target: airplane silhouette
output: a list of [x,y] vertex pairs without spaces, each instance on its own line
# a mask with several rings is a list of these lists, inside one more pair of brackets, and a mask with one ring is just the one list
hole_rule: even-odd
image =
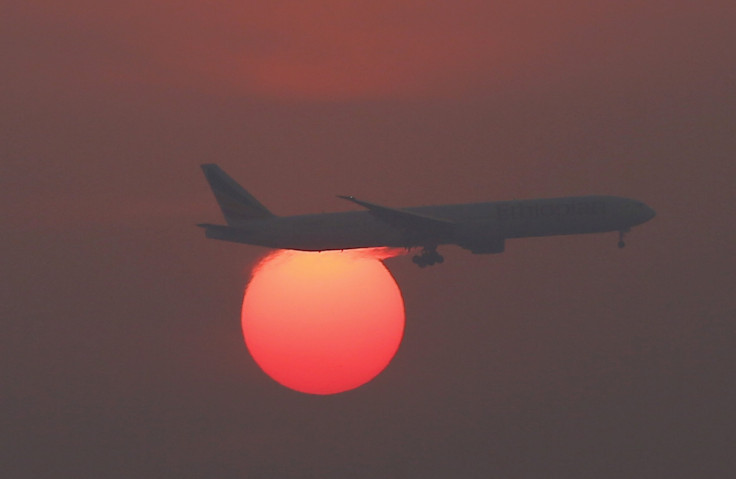
[[624,234],[632,228],[653,218],[656,212],[640,201],[621,197],[596,195],[522,200],[396,208],[384,206],[348,196],[338,196],[363,207],[367,210],[277,217],[215,164],[204,164],[202,168],[228,225],[202,224],[208,238],[273,248],[309,251],[339,250],[372,247],[422,247],[421,253],[413,257],[413,262],[422,267],[444,262],[444,258],[436,251],[439,245],[455,244],[478,255],[504,252],[506,239],[529,237],[598,233],[619,231],[619,248],[625,247]]

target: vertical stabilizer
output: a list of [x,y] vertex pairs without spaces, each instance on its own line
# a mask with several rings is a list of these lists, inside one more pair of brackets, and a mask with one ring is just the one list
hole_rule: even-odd
[[221,209],[227,223],[232,226],[249,220],[270,218],[275,216],[218,166],[215,164],[205,164],[201,166],[207,180]]

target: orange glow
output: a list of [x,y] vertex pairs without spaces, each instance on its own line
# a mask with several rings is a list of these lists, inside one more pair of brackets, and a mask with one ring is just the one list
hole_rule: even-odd
[[242,327],[246,344],[255,361],[271,378],[283,385],[301,392],[316,394],[331,394],[346,391],[362,385],[374,378],[386,367],[395,354],[402,339],[405,321],[403,300],[398,285],[380,258],[388,254],[384,251],[358,250],[314,253],[291,251],[277,251],[264,258],[255,269],[245,292],[242,311]]

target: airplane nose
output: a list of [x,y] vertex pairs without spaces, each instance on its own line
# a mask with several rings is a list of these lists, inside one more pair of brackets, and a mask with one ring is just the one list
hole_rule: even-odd
[[656,216],[657,216],[657,212],[653,210],[653,209],[646,205],[642,205],[641,212],[641,222],[643,223],[650,220]]
[[648,221],[655,217],[656,216],[656,212],[650,207],[646,205],[644,205],[643,212],[643,221]]
[[656,215],[656,212],[650,207],[642,202],[633,200],[626,204],[628,205],[627,212],[628,216],[633,225],[641,224],[650,220]]

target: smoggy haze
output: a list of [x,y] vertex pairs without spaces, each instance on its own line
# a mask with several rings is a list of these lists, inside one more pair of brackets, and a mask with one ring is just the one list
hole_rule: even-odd
[[[10,2],[0,17],[0,225],[0,356],[2,416],[0,465],[5,477],[379,477],[383,476],[548,477],[727,477],[732,469],[734,312],[734,206],[736,15],[730,2],[516,2],[502,5],[486,2],[220,2]],[[446,263],[420,271],[406,257],[386,260],[405,296],[406,334],[395,359],[376,380],[354,391],[328,398],[306,396],[282,388],[262,374],[247,353],[240,333],[239,310],[249,270],[267,250],[206,240],[194,223],[222,221],[198,165],[218,162],[276,215],[353,209],[333,195],[342,194],[397,207],[549,196],[608,194],[641,199],[657,211],[657,218],[630,233],[625,251],[618,251],[616,234],[512,241],[503,255],[474,256],[455,248],[442,249]]]

